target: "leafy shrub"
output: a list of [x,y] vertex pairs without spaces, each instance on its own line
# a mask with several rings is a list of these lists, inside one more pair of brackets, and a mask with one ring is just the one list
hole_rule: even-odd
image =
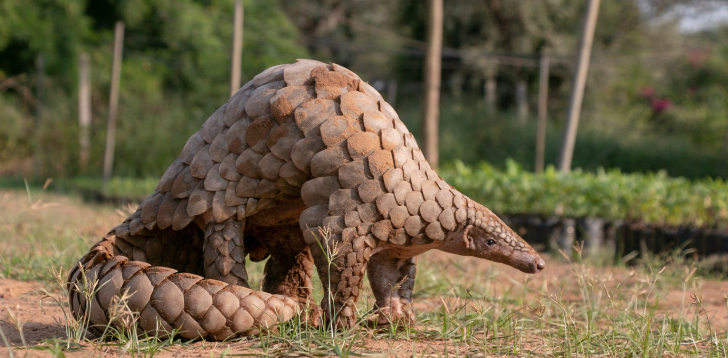
[[459,160],[439,170],[444,179],[467,195],[497,212],[508,214],[536,214],[548,216],[599,217],[610,219],[625,219],[654,224],[675,226],[682,225],[728,227],[728,183],[720,179],[689,180],[684,178],[671,178],[663,171],[643,174],[637,173],[625,174],[616,169],[607,171],[600,169],[593,173],[576,170],[567,175],[550,166],[540,175],[526,171],[513,160],[507,160],[505,169],[500,170],[484,162],[477,166],[467,166]]

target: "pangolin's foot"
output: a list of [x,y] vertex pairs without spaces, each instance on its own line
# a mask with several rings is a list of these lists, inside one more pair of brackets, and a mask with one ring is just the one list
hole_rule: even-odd
[[338,303],[334,305],[334,308],[330,310],[328,305],[325,301],[321,308],[324,318],[324,320],[327,325],[331,323],[331,316],[335,317],[334,325],[337,330],[347,330],[352,328],[355,326],[357,314],[353,305],[346,304],[344,305]]
[[375,312],[376,316],[372,319],[368,321],[368,325],[372,327],[393,326],[401,328],[412,325],[416,322],[416,316],[410,304],[397,302],[397,304],[387,307],[376,308]]
[[[309,298],[310,299],[305,300],[299,304],[301,314],[301,322],[306,326],[314,328],[319,327],[321,323],[321,308],[315,303],[313,299]],[[300,297],[298,301],[301,301]]]

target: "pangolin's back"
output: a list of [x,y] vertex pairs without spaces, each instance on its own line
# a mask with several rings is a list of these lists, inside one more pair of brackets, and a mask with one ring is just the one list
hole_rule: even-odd
[[301,228],[321,223],[322,215],[335,218],[327,222],[350,229],[363,222],[376,223],[370,232],[376,237],[396,244],[423,243],[430,240],[443,240],[446,230],[451,230],[465,219],[465,201],[430,168],[414,138],[392,108],[376,90],[346,68],[310,60],[300,60],[293,64],[275,66],[261,73],[243,87],[225,104],[209,117],[200,130],[190,137],[180,155],[164,174],[154,193],[143,202],[139,211],[116,229],[117,233],[127,230],[184,229],[197,216],[211,209],[215,222],[221,222],[235,215],[240,220],[284,201],[301,197],[311,215],[302,215]]

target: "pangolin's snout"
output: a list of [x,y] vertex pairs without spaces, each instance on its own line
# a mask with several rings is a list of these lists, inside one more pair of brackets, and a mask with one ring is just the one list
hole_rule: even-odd
[[543,259],[539,257],[535,264],[536,269],[535,270],[534,269],[535,273],[539,273],[544,269],[546,264],[544,260]]
[[516,252],[511,255],[506,263],[515,268],[516,268],[525,273],[534,274],[539,273],[545,268],[546,264],[544,260],[537,254],[533,252],[529,253],[521,252]]
[[545,268],[546,264],[544,260],[540,257],[536,255],[535,259],[533,258],[527,263],[526,267],[522,268],[521,271],[528,273],[535,274],[539,273]]

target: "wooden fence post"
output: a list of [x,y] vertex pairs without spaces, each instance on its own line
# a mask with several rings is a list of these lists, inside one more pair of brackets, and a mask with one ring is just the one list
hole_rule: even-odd
[[116,124],[118,107],[120,79],[121,72],[124,31],[124,23],[120,21],[116,23],[113,56],[112,73],[110,94],[108,119],[107,123],[106,144],[104,162],[103,179],[102,190],[106,190],[110,179],[111,179],[113,166],[115,141]]
[[43,174],[43,126],[45,78],[45,59],[43,54],[39,54],[36,59],[36,68],[37,72],[36,85],[36,110],[34,143],[33,168],[33,177],[39,179]]
[[496,110],[496,80],[494,76],[488,76],[486,80],[484,85],[485,89],[485,97],[487,108],[488,114],[495,114]]
[[386,94],[387,98],[387,102],[393,107],[397,106],[396,105],[397,93],[397,87],[398,85],[397,80],[389,80],[387,84],[387,90]]
[[590,57],[598,13],[600,0],[589,0],[587,6],[581,34],[579,56],[572,85],[569,105],[567,115],[566,123],[562,140],[558,166],[562,172],[569,172],[571,168],[573,153],[585,86],[587,77]]
[[526,81],[523,79],[518,79],[516,83],[515,100],[519,123],[524,126],[527,122],[529,112],[528,103],[528,87]]
[[234,19],[233,46],[230,89],[230,96],[234,95],[241,86],[241,66],[242,56],[243,34],[244,9],[242,0],[235,0]]
[[542,55],[540,63],[539,78],[539,91],[538,114],[536,149],[535,170],[537,174],[542,173],[544,169],[547,116],[548,87],[549,71],[549,60],[547,56]]
[[428,42],[424,76],[425,80],[423,111],[424,143],[424,154],[430,165],[437,169],[439,158],[438,138],[439,132],[439,100],[441,80],[441,68],[443,25],[443,0],[429,0],[429,14],[427,31],[428,35]]
[[91,121],[91,94],[89,80],[89,57],[87,53],[81,53],[79,60],[79,169],[81,173],[85,173],[88,165],[90,141],[89,138],[89,128]]

